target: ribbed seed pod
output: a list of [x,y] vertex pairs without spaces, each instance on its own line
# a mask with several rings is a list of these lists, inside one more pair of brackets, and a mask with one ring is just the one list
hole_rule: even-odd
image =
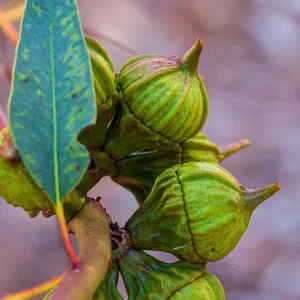
[[181,142],[179,148],[174,151],[156,151],[140,153],[135,153],[116,162],[117,174],[111,178],[119,184],[133,193],[139,204],[143,203],[150,193],[157,177],[165,170],[177,164],[181,164],[189,162],[200,162],[219,163],[224,159],[251,144],[249,140],[245,139],[236,142],[219,148],[218,146],[210,141],[204,133],[200,133],[182,143]]
[[157,250],[171,253],[181,259],[194,263],[220,260],[234,249],[247,228],[251,214],[258,205],[278,191],[280,187],[278,182],[259,189],[247,189],[241,185],[235,177],[218,165],[207,163],[192,163],[178,165],[164,171],[157,179],[150,195],[129,220],[125,226],[130,236],[132,247],[144,250]]
[[119,275],[119,271],[118,266],[117,264],[113,262],[111,267],[108,270],[104,279],[99,286],[94,295],[92,299],[93,300],[120,300],[124,299],[120,294],[117,289]]
[[230,144],[219,147],[208,139],[207,135],[203,133],[200,133],[194,137],[193,137],[182,143],[181,142],[182,163],[193,162],[205,162],[217,164],[223,161],[224,159],[252,144],[248,139],[242,139]]
[[[4,198],[6,202],[16,207],[22,207],[33,219],[40,211],[47,210],[52,210],[53,206],[51,202],[43,191],[36,183],[27,170],[19,158],[13,155],[13,159],[8,159],[12,157],[12,153],[15,153],[9,129],[6,126],[0,133],[0,196]],[[79,210],[84,204],[85,200],[77,195],[76,192],[72,192],[64,198],[64,203],[65,213],[67,219],[73,215],[74,211],[73,210],[75,206]],[[69,206],[70,202],[72,202],[72,206]]]
[[172,295],[181,289],[199,279],[206,271],[205,265],[197,264],[190,264],[185,262],[165,263],[156,259],[153,257],[141,251],[131,249],[126,255],[119,260],[119,266],[127,291],[129,300],[156,300],[171,299]]
[[116,127],[109,134],[105,149],[112,157],[119,159],[137,151],[142,151],[148,148],[155,149],[176,149],[180,143],[195,135],[201,130],[205,123],[208,111],[208,99],[203,82],[197,71],[200,56],[203,46],[202,41],[197,40],[193,47],[182,58],[147,54],[134,57],[128,60],[123,66],[117,80],[120,92],[120,100],[122,116]]
[[211,274],[207,273],[200,278],[196,280],[190,284],[185,286],[179,290],[174,293],[169,299],[172,300],[189,300],[187,299],[194,300],[225,300],[225,293],[223,288],[220,282],[217,277]]
[[104,142],[106,133],[114,116],[115,106],[117,102],[118,96],[115,80],[114,69],[112,61],[104,48],[96,41],[88,37],[85,38],[90,57],[95,89],[97,108],[97,121],[95,125],[90,126],[82,131],[79,136],[79,141],[85,145],[88,149],[93,150],[100,149]]

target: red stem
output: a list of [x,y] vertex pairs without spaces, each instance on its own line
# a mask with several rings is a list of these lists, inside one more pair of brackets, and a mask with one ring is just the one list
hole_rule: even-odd
[[34,287],[15,293],[6,295],[2,300],[23,300],[30,299],[30,298],[38,296],[46,292],[47,292],[57,286],[62,280],[65,275],[65,273],[63,274],[43,283]]
[[78,269],[80,265],[78,258],[75,252],[71,243],[70,237],[63,209],[63,206],[61,202],[56,206],[55,210],[60,230],[61,234],[66,250],[71,262],[74,269]]

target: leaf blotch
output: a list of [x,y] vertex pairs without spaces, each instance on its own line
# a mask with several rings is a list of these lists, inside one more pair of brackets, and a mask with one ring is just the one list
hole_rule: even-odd
[[72,93],[72,98],[76,98],[77,96],[77,94],[75,92],[73,95]]
[[77,170],[75,171],[80,171],[80,166],[78,164],[75,169]]
[[22,81],[25,83],[28,83],[29,79],[28,81],[28,78],[26,78]]

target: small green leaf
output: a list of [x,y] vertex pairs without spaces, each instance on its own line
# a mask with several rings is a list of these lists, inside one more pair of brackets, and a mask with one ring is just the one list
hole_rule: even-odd
[[82,129],[96,121],[96,110],[90,62],[80,23],[76,0],[27,0],[24,17],[22,23],[20,40],[18,45],[14,71],[12,92],[10,97],[9,122],[15,144],[26,167],[38,183],[45,191],[56,208],[65,196],[73,189],[80,180],[88,166],[89,158],[87,150],[77,140],[77,136]]

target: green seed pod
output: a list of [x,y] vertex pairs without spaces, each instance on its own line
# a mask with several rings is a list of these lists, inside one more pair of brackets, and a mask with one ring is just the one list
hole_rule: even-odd
[[[40,187],[36,183],[27,170],[19,158],[14,154],[12,159],[11,153],[16,153],[13,147],[13,143],[11,137],[8,127],[5,127],[0,133],[0,196],[4,198],[6,202],[14,206],[23,208],[33,219],[40,211],[53,209],[52,203]],[[64,208],[67,219],[72,217],[85,203],[85,199],[78,196],[76,192],[72,192],[64,198]]]
[[199,279],[206,271],[205,266],[200,264],[191,264],[184,262],[167,263],[160,261],[149,255],[141,251],[131,249],[126,255],[119,260],[119,266],[127,291],[129,300],[144,300],[149,299],[153,300],[170,299],[174,293]]
[[117,289],[119,275],[119,271],[118,266],[117,264],[113,262],[111,267],[108,270],[104,279],[99,286],[94,295],[92,299],[93,300],[120,300],[124,299],[120,294]]
[[204,44],[198,39],[193,47],[181,58],[173,56],[169,57],[151,54],[141,55],[129,59],[122,67],[117,81],[120,92],[121,118],[114,129],[109,134],[104,149],[113,157],[117,159],[123,158],[136,151],[143,151],[147,149],[176,149],[180,143],[195,135],[201,130],[205,123],[208,111],[208,99],[202,78],[197,73],[200,55]]
[[179,148],[174,151],[156,151],[140,153],[135,153],[116,162],[116,167],[118,171],[116,175],[112,177],[114,181],[133,193],[139,204],[143,203],[150,193],[157,177],[165,170],[177,164],[181,164],[189,162],[200,162],[219,163],[224,159],[251,144],[249,140],[245,139],[236,142],[219,148],[218,146],[210,141],[204,133],[200,133],[195,136],[180,144]]
[[218,165],[207,163],[200,163],[191,162],[182,165],[178,165],[164,171],[157,179],[150,195],[125,225],[131,239],[132,247],[144,250],[154,250],[168,252],[183,260],[194,263],[220,260],[232,251],[236,246],[247,228],[252,213],[257,206],[270,197],[280,189],[279,183],[275,183],[259,189],[247,189],[241,185],[237,179],[227,171]]
[[194,137],[193,137],[182,143],[181,142],[182,163],[193,162],[206,162],[216,164],[218,164],[228,157],[238,152],[246,147],[251,145],[251,142],[247,139],[242,139],[230,144],[225,145],[221,147],[219,147],[215,144],[210,141],[204,133],[200,133]]
[[90,57],[94,81],[94,85],[96,97],[97,109],[97,120],[96,124],[88,127],[81,132],[79,136],[79,141],[89,149],[97,150],[103,145],[106,133],[110,125],[114,115],[115,106],[117,102],[118,96],[116,87],[113,63],[106,51],[98,42],[88,37],[85,38]]
[[225,300],[225,293],[223,288],[220,282],[217,277],[211,274],[207,273],[200,278],[196,280],[191,284],[185,286],[179,290],[174,293],[169,299],[172,300],[184,300],[188,299],[207,300]]

